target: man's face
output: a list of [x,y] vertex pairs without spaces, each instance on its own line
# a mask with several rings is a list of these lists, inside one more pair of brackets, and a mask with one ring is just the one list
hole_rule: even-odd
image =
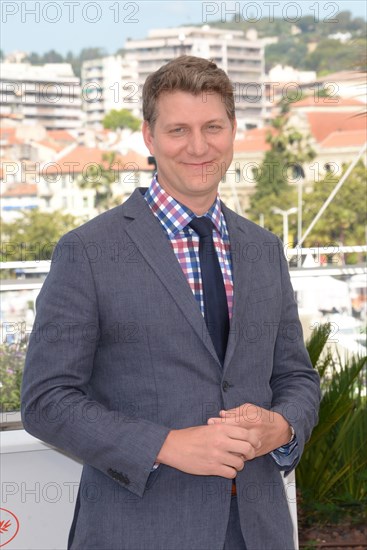
[[153,131],[145,121],[143,127],[143,134],[145,142],[151,154],[155,156],[158,168],[158,179],[161,186],[175,199],[189,207],[196,213],[207,206],[203,213],[211,206],[215,199],[219,183],[229,166],[233,156],[233,143],[235,135],[236,124],[232,125],[226,113],[225,105],[219,94],[207,92],[196,96],[190,93],[178,91],[167,93],[163,93],[157,100],[157,110],[158,114]]

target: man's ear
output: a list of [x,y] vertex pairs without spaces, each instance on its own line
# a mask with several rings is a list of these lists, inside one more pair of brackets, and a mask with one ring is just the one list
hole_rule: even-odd
[[233,140],[235,139],[237,128],[237,122],[236,117],[233,122]]
[[154,154],[153,135],[149,124],[147,121],[144,121],[142,127],[142,131],[144,142],[152,156]]

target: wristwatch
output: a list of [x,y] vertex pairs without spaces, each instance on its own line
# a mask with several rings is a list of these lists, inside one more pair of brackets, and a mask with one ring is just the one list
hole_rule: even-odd
[[291,443],[295,438],[295,431],[292,425],[289,425],[291,432],[291,437],[287,444],[287,445]]

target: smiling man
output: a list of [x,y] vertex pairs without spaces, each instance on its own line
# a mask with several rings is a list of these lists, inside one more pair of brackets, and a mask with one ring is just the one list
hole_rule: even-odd
[[[146,145],[159,163],[159,183],[166,192],[190,208],[197,214],[204,214],[212,205],[216,197],[220,179],[225,175],[233,156],[233,144],[236,128],[236,119],[228,117],[222,97],[217,93],[202,92],[196,95],[183,91],[175,91],[170,93],[165,92],[160,95],[156,103],[157,117],[153,124],[145,120],[143,126],[143,133]],[[165,114],[159,117],[159,113]]]
[[[37,302],[36,330],[30,341],[23,383],[23,422],[32,434],[79,457],[85,463],[69,539],[70,549],[147,550],[282,550],[293,548],[292,525],[281,475],[296,466],[317,419],[319,400],[319,380],[310,363],[305,347],[285,258],[278,238],[228,209],[218,197],[218,185],[231,164],[236,127],[233,88],[226,74],[211,61],[185,55],[170,62],[148,77],[143,90],[143,134],[147,147],[157,162],[157,171],[148,189],[139,189],[124,203],[61,238],[49,273]],[[59,338],[45,340],[49,324],[60,326]],[[89,258],[90,243],[100,253]]]

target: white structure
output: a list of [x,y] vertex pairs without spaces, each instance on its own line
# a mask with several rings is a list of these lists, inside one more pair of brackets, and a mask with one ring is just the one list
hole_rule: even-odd
[[[61,550],[66,548],[69,529],[72,521],[82,467],[78,461],[34,438],[23,430],[2,432],[2,458],[1,462],[2,486],[2,507],[8,511],[3,513],[3,517],[10,520],[14,525],[10,525],[12,531],[2,536],[0,546],[7,545],[7,550]],[[288,502],[294,528],[294,549],[298,550],[298,539],[295,477],[293,471],[284,481],[284,489]],[[18,526],[15,519],[10,513],[16,515],[18,522]]]
[[316,71],[300,71],[290,66],[285,66],[278,64],[272,68],[269,72],[269,82],[274,83],[284,84],[293,83],[307,83],[315,81],[316,77]]
[[28,63],[11,63],[5,62],[0,64],[0,106],[3,116],[12,116],[18,119],[24,124],[29,125],[40,124],[47,129],[74,129],[80,127],[82,119],[81,100],[81,91],[79,78],[75,77],[71,65],[66,63],[58,63],[35,66]]
[[254,36],[250,39],[246,38],[242,31],[234,30],[223,30],[205,25],[201,27],[184,27],[165,29],[151,30],[146,39],[138,40],[127,40],[125,45],[126,61],[136,62],[136,79],[132,85],[129,98],[134,100],[141,116],[141,89],[148,75],[170,60],[183,54],[203,57],[212,60],[227,73],[234,85],[237,118],[240,128],[246,128],[262,126],[263,105],[262,81],[264,70],[264,52],[262,43]]
[[367,103],[366,78],[365,72],[355,70],[349,71],[345,70],[334,73],[318,78],[313,85],[316,90],[328,90],[333,97],[338,96],[357,99],[365,104]]
[[110,56],[98,59],[85,61],[82,66],[82,79],[83,87],[82,91],[83,107],[85,113],[87,126],[98,128],[102,127],[102,120],[107,113],[112,110],[129,109],[135,116],[139,116],[140,112],[136,101],[133,102],[135,93],[134,84],[137,79],[137,74],[135,71],[136,62],[133,60],[128,61],[122,55]]
[[[95,205],[96,192],[95,185],[100,183],[102,188],[103,177],[100,170],[101,165],[108,170],[108,161],[104,159],[104,154],[112,152],[95,147],[78,146],[74,144],[68,148],[64,149],[56,161],[43,163],[39,166],[38,185],[39,196],[42,201],[42,212],[52,212],[56,210],[61,210],[83,220],[91,219],[99,213]],[[121,203],[139,186],[145,187],[149,185],[152,177],[153,166],[148,164],[147,158],[132,150],[127,150],[125,154],[117,154],[110,169],[114,174],[114,180],[111,184],[113,197],[110,207]],[[90,182],[89,186],[81,187],[80,184],[83,179]]]
[[38,194],[36,184],[26,184],[19,184],[11,187],[0,195],[1,201],[1,216],[4,222],[14,222],[24,210],[28,210],[40,208],[41,204]]

